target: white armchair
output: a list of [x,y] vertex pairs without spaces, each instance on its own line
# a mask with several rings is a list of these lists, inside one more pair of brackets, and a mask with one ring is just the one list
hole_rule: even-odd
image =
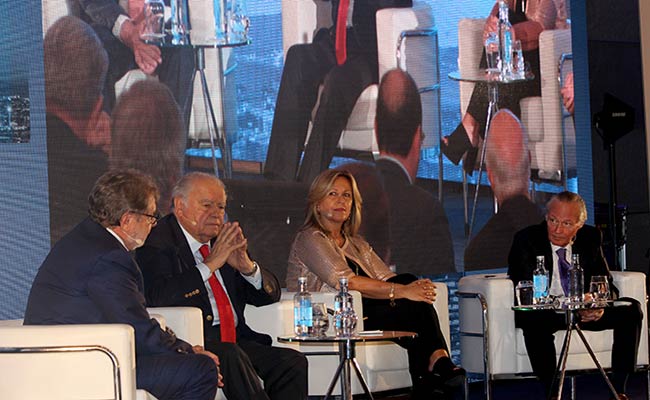
[[[29,400],[44,399],[98,399],[155,400],[154,396],[143,390],[136,390],[136,374],[135,341],[133,327],[123,324],[45,325],[22,326],[22,320],[0,321],[0,368],[3,372],[3,381],[9,383],[0,385],[0,398]],[[161,325],[170,327],[178,337],[192,344],[203,344],[202,314],[199,308],[183,307],[159,307],[149,309],[150,314],[158,320]],[[226,399],[220,389],[215,400]]]
[[0,326],[0,366],[5,384],[0,385],[0,398],[29,400],[34,399],[106,399],[141,400],[156,399],[144,390],[136,390],[134,332],[132,326],[119,324],[69,325],[45,326],[22,326],[22,321],[1,321]]
[[[514,312],[511,308],[514,303],[514,291],[512,281],[504,274],[481,274],[462,277],[458,284],[461,342],[461,364],[468,372],[483,375],[485,382],[485,398],[491,399],[491,380],[531,375],[532,371],[526,350],[521,329],[515,328]],[[612,271],[614,282],[622,296],[636,298],[645,309],[646,301],[645,274],[637,272],[620,272]],[[604,368],[610,368],[611,362],[612,330],[606,330],[601,332],[583,331],[597,358]],[[578,339],[572,340],[567,363],[567,371],[594,369],[595,367],[584,345]],[[644,312],[637,360],[637,365],[648,366],[648,349],[647,318]],[[556,355],[560,354],[565,331],[560,331],[555,334]]]
[[[256,307],[250,306],[246,308],[246,320],[253,329],[270,334],[276,346],[293,348],[308,355],[309,367],[309,396],[322,396],[326,393],[329,384],[339,363],[337,344],[321,345],[306,343],[278,343],[277,336],[293,334],[293,300],[294,292],[283,292],[281,301],[264,307]],[[374,342],[356,345],[356,354],[363,376],[372,392],[411,387],[411,381],[408,369],[408,360],[406,350],[391,342]],[[434,306],[437,312],[445,340],[449,343],[448,291],[444,283],[436,283],[437,296]],[[333,308],[335,293],[312,293],[313,301],[326,303],[329,308]],[[359,292],[353,291],[355,310],[359,316],[363,315],[361,296]],[[352,389],[354,394],[363,393],[363,389],[357,380],[353,378]],[[363,320],[359,319],[357,330],[363,330]],[[333,392],[340,392],[339,382]]]
[[[421,0],[414,0],[412,8],[391,8],[379,10],[376,15],[379,58],[379,78],[388,70],[398,67],[407,70],[414,78],[420,90],[423,103],[423,132],[425,136],[425,146],[430,147],[438,144],[440,132],[440,89],[438,65],[438,40],[432,11],[429,4]],[[282,14],[283,48],[285,55],[291,45],[312,42],[313,34],[320,28],[332,26],[330,6],[329,2],[310,0],[282,0]],[[374,122],[378,85],[371,85],[363,91],[356,103],[351,115],[338,143],[338,149],[378,154],[378,148],[374,132]]]
[[[575,133],[573,123],[562,106],[559,81],[560,75],[559,63],[562,55],[571,53],[571,29],[560,29],[543,31],[539,38],[541,82],[541,97],[528,97],[520,101],[522,123],[526,129],[531,157],[531,169],[536,180],[541,180],[566,186],[568,171],[575,169]],[[477,70],[483,50],[482,35],[485,19],[467,19],[460,19],[459,26],[458,68],[461,73]],[[475,83],[460,82],[460,113],[465,114]],[[566,67],[562,73],[567,74],[571,69]]]

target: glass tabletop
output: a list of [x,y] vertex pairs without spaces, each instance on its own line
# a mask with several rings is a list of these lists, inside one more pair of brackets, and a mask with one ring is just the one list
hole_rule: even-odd
[[548,310],[558,311],[560,312],[593,309],[597,309],[609,307],[615,307],[621,305],[627,305],[631,302],[625,300],[585,301],[575,302],[577,301],[571,301],[567,298],[556,298],[554,301],[546,304],[540,304],[517,306],[512,306],[511,309],[517,311],[525,311]]
[[146,40],[142,39],[145,43],[162,47],[179,47],[202,48],[227,48],[244,46],[251,44],[251,38],[245,38],[240,40],[222,39],[218,40],[214,38],[207,37],[203,38],[192,38],[191,34],[185,35],[179,39],[173,40],[171,33],[167,33],[163,38],[157,39],[150,39]]
[[462,73],[457,70],[449,73],[448,76],[452,80],[464,82],[472,82],[476,83],[480,82],[497,83],[505,84],[525,81],[534,80],[534,74],[529,71],[523,76],[502,77],[500,74],[488,73],[483,69],[478,69],[476,70]]
[[408,338],[413,338],[417,336],[416,332],[400,331],[367,331],[365,332],[360,332],[353,336],[349,337],[325,336],[298,336],[292,335],[280,336],[276,339],[281,342],[292,342],[315,343],[331,343],[352,341],[353,342],[366,342]]

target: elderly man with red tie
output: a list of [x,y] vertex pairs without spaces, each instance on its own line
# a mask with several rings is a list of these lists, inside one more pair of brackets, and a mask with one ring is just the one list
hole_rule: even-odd
[[[271,337],[254,331],[245,323],[244,310],[246,303],[259,306],[277,302],[281,294],[277,278],[249,258],[246,240],[237,222],[224,222],[227,197],[223,183],[216,177],[202,173],[191,173],[182,178],[173,190],[173,212],[160,220],[141,249],[137,251],[137,259],[143,272],[147,302],[153,306],[191,306],[199,308],[203,311],[205,346],[220,357],[224,385],[223,390],[229,400],[242,399],[301,400],[307,398],[307,362],[305,356],[294,350],[271,346]],[[260,377],[264,382],[264,388],[260,382]]]

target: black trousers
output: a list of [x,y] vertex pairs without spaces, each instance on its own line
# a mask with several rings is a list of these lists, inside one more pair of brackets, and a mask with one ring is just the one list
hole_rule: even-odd
[[[436,311],[430,304],[403,299],[395,300],[395,306],[391,306],[390,300],[363,298],[364,322],[364,329],[398,330],[415,332],[419,335],[415,339],[397,340],[396,343],[408,351],[409,369],[413,382],[414,398],[419,398],[414,394],[419,393],[428,397],[436,385],[433,375],[428,370],[430,357],[433,352],[440,349],[449,350],[440,328],[440,324]],[[389,281],[402,284],[408,284],[418,279],[414,276],[409,274],[401,274],[389,279]]]
[[[161,49],[162,63],[157,67],[156,74],[160,81],[169,87],[178,105],[184,120],[185,132],[188,130],[193,94],[193,82],[195,71],[195,60],[193,50],[189,48],[174,48],[168,47]],[[104,91],[104,107],[110,113],[116,103],[115,85],[128,71],[138,68],[131,49],[114,36],[108,28],[93,23],[93,28],[103,44],[109,59],[109,64]]]
[[146,390],[161,400],[214,400],[217,389],[217,370],[214,361],[207,356],[192,354],[168,354],[162,355],[137,356],[136,374],[137,388]]
[[[600,331],[613,328],[613,339],[611,364],[615,377],[623,377],[634,371],[639,342],[641,328],[642,312],[639,303],[633,299],[626,299],[633,303],[629,305],[606,308],[603,315],[598,321],[579,323],[580,329],[592,331]],[[532,312],[520,311],[515,312],[515,325],[523,330],[524,339],[528,355],[534,372],[545,385],[547,390],[553,390],[550,386],[556,366],[556,354],[553,334],[559,330],[566,329],[566,316],[550,310]],[[613,384],[618,391],[624,392],[625,379],[613,379]]]
[[[205,347],[220,357],[220,366],[224,384],[223,390],[228,400],[303,400],[307,398],[307,375],[308,367],[306,357],[301,353],[291,349],[264,345],[251,340],[242,339],[238,338],[237,344],[225,343],[214,340],[206,340]],[[264,382],[264,388],[260,381],[260,377]]]
[[322,170],[327,169],[335,152],[337,143],[358,98],[366,87],[378,81],[376,53],[358,50],[348,44],[348,56],[346,62],[339,67],[336,62],[334,45],[330,37],[324,30],[320,32],[311,44],[292,45],[287,54],[276,103],[274,118],[264,172],[267,178],[283,180],[295,180],[312,111],[318,98],[319,84],[324,84],[318,108],[314,117],[311,134],[308,143],[304,149],[304,155],[297,180],[310,183]]

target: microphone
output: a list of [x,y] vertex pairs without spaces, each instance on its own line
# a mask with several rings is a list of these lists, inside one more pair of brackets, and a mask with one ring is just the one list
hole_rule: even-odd
[[122,230],[122,231],[124,234],[126,236],[137,245],[133,248],[135,249],[143,246],[144,242],[144,240],[139,238],[135,238],[127,233],[126,231]]

